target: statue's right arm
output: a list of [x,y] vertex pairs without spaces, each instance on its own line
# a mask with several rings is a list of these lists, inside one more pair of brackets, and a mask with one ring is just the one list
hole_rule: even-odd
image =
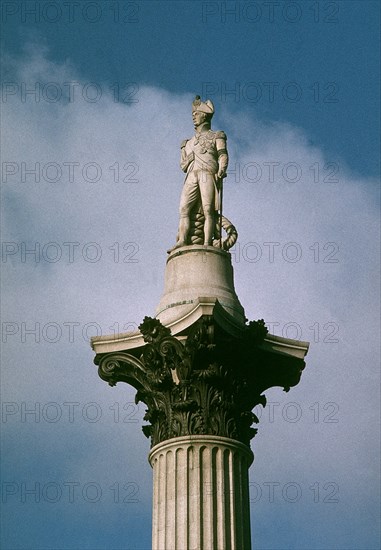
[[188,155],[187,156],[186,149],[186,145],[188,141],[189,140],[184,140],[181,145],[181,159],[180,163],[181,169],[185,172],[187,172],[187,170],[190,164],[194,159],[194,153],[192,152]]
[[226,140],[227,142],[226,134],[222,131],[218,131],[216,134],[216,144],[219,168],[218,173],[218,178],[222,178],[226,177],[226,173],[229,159],[228,154]]

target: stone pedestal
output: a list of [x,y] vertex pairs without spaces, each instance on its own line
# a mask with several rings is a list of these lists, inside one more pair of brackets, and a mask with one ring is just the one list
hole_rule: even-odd
[[213,297],[218,300],[223,309],[239,324],[244,325],[246,320],[243,308],[234,290],[233,270],[230,254],[222,249],[211,246],[192,245],[179,248],[175,250],[168,256],[165,274],[164,292],[156,311],[156,316],[164,325],[169,326],[188,313],[200,297]]
[[153,469],[153,531],[152,550],[251,550],[249,502],[248,469],[253,460],[253,454],[247,446],[237,441],[223,437],[199,436],[187,436],[167,440],[153,447],[148,458]]

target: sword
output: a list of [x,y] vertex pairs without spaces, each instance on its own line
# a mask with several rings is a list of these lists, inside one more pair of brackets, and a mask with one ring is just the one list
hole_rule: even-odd
[[220,247],[222,250],[222,214],[223,194],[223,178],[218,178],[217,182],[219,189],[219,211],[220,209],[219,216],[220,225],[219,230],[219,235]]

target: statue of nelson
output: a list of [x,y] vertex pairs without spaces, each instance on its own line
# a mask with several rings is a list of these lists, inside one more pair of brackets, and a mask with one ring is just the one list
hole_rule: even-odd
[[180,165],[186,175],[180,201],[180,218],[177,242],[172,250],[189,244],[191,217],[191,212],[201,206],[205,220],[203,229],[204,237],[204,245],[212,245],[216,221],[216,212],[218,208],[218,191],[226,172],[228,164],[228,156],[226,144],[227,139],[224,132],[211,130],[211,122],[214,112],[213,104],[210,100],[202,101],[197,95],[192,105],[192,116],[195,130],[195,134],[191,139],[183,141],[181,145],[181,160]]

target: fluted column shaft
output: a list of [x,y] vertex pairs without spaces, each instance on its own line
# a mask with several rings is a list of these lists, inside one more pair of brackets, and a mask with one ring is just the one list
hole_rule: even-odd
[[251,550],[249,503],[248,469],[253,459],[252,451],[239,441],[223,437],[206,435],[177,437],[158,444],[150,451],[149,460],[153,470],[153,531],[152,550]]

